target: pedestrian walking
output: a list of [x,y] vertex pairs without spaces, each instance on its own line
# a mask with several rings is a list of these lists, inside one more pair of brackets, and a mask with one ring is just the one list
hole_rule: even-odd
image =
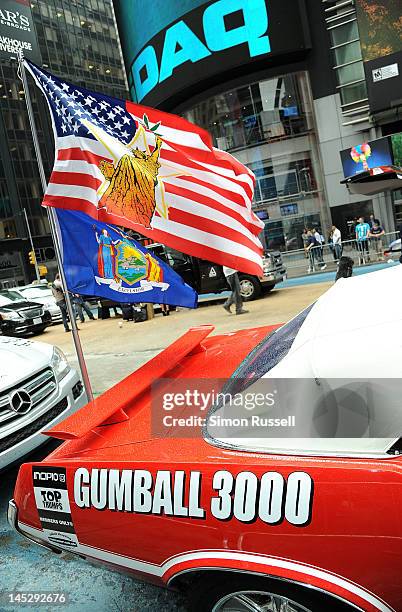
[[67,306],[65,297],[62,286],[61,280],[59,274],[57,274],[51,288],[52,293],[61,312],[63,324],[66,333],[70,331],[68,324],[68,317]]
[[366,263],[366,257],[368,262],[370,261],[369,248],[369,239],[370,225],[364,221],[364,217],[360,217],[357,224],[355,228],[355,234],[357,247],[359,254],[359,264]]
[[88,304],[81,295],[77,294],[73,294],[72,302],[73,302],[75,308],[81,323],[85,322],[83,310],[87,314],[90,320],[96,320]]
[[342,254],[342,240],[341,231],[334,225],[332,225],[331,232],[331,238],[333,249],[333,253],[334,259],[337,263],[340,259]]
[[223,307],[227,312],[231,313],[231,308],[232,304],[235,304],[236,310],[236,315],[244,314],[248,312],[247,310],[243,309],[243,300],[242,300],[240,283],[237,271],[234,269],[224,266],[223,267],[223,271],[231,290],[231,294],[224,304]]
[[384,261],[383,252],[383,242],[382,238],[385,234],[384,229],[376,222],[374,222],[370,230],[368,235],[371,243],[373,244],[375,253],[376,253],[378,261]]

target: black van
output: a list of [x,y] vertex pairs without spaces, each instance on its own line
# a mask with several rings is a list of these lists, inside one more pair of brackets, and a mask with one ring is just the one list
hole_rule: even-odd
[[[147,246],[154,254],[167,263],[182,277],[185,282],[191,286],[200,294],[219,293],[229,289],[228,285],[221,266],[208,261],[184,254],[161,244],[152,244]],[[264,276],[259,277],[238,272],[241,288],[241,293],[244,301],[250,301],[259,297],[263,291],[267,292],[272,290],[276,284],[284,279],[286,272],[280,252],[275,251],[265,253],[263,259]]]

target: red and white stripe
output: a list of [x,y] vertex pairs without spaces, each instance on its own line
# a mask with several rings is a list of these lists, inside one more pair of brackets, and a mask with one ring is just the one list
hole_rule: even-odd
[[[78,541],[78,546],[69,551],[75,554],[80,554],[95,561],[99,561],[159,579],[164,583],[168,585],[173,578],[184,572],[196,571],[200,568],[204,568],[239,571],[279,578],[290,583],[297,582],[306,586],[334,596],[366,612],[397,612],[393,607],[371,591],[347,578],[331,571],[295,560],[245,551],[211,549],[183,551],[166,559],[161,563],[157,563],[123,555],[103,549]],[[47,541],[48,535],[45,531],[19,521],[18,525],[22,532],[41,541]]]
[[[43,204],[63,208],[81,211],[101,221],[129,227],[152,239],[172,247],[180,251],[252,274],[262,275],[262,246],[257,237],[263,226],[251,209],[255,179],[251,171],[227,153],[213,148],[210,136],[203,130],[176,116],[132,104],[127,101],[127,109],[138,122],[146,112],[151,124],[162,121],[158,130],[163,142],[159,160],[161,164],[158,177],[163,182],[168,213],[167,220],[156,212],[152,221],[152,230],[136,224],[128,218],[110,214],[104,209],[97,209],[101,195],[97,191],[105,180],[99,169],[99,161],[104,160],[115,162],[121,157],[124,146],[121,142],[111,154],[109,141],[107,149],[102,142],[87,138],[72,136],[56,137],[56,159]],[[148,144],[154,146],[155,138],[152,132],[146,132]]]

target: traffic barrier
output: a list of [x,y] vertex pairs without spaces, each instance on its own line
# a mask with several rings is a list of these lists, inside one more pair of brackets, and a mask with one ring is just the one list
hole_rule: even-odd
[[[325,243],[321,246],[314,246],[307,253],[305,249],[298,249],[282,252],[282,258],[287,271],[287,276],[295,277],[309,273],[318,272],[322,269],[326,269],[330,271],[336,271],[338,260],[338,254],[335,250],[332,244]],[[354,266],[368,265],[391,259],[383,254],[386,251],[390,244],[399,237],[399,232],[388,232],[379,239],[372,238],[367,240],[364,245],[359,245],[355,239],[342,241],[341,255],[350,257],[354,262]]]

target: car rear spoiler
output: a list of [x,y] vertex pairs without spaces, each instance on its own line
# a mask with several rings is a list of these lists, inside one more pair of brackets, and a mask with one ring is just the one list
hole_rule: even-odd
[[129,418],[125,410],[132,404],[133,400],[146,390],[153,381],[164,376],[178,364],[182,359],[191,354],[205,350],[201,343],[215,328],[211,324],[192,328],[155,357],[98,397],[70,416],[47,431],[42,432],[46,435],[65,440],[81,438],[90,431],[103,424],[121,422]]

